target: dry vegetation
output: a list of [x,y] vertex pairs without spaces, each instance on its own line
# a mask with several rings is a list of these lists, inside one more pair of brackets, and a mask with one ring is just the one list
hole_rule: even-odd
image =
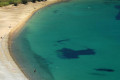
[[16,6],[20,3],[27,4],[27,2],[31,2],[30,1],[35,3],[37,1],[47,1],[45,0],[0,0],[0,7],[3,6],[9,5],[10,4],[14,4],[14,6]]

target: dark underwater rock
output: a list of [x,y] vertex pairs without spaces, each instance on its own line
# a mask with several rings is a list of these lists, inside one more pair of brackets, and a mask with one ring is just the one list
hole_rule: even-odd
[[116,70],[104,68],[99,68],[94,70],[99,71],[111,72],[114,72]]
[[116,20],[120,20],[120,5],[115,5],[115,8],[119,10],[119,11],[116,16],[116,18],[115,16]]
[[69,39],[64,39],[62,40],[58,40],[57,43],[60,43],[65,42],[71,40]]
[[88,49],[90,48],[83,50],[74,50],[67,48],[63,48],[59,50],[56,51],[59,53],[58,55],[60,58],[69,59],[79,58],[79,55],[95,55],[95,53],[93,49]]
[[58,13],[59,10],[55,10],[52,12],[57,13]]
[[120,10],[120,5],[115,5],[115,8],[119,10]]
[[120,20],[120,10],[116,16],[116,20]]

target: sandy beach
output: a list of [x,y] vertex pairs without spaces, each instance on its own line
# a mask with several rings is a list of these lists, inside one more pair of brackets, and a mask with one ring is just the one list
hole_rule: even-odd
[[45,2],[38,2],[34,3],[30,2],[26,5],[22,4],[17,5],[19,6],[13,6],[11,5],[3,7],[0,7],[0,80],[28,80],[28,79],[19,68],[10,55],[9,50],[8,44],[9,42],[8,40],[12,37],[17,28],[17,31],[21,29],[25,23],[34,13],[35,12],[39,9],[51,4],[62,1],[60,0],[61,1],[57,0],[49,0]]

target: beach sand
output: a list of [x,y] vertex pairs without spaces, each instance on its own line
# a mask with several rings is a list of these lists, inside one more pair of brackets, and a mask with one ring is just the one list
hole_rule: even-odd
[[11,43],[8,40],[13,36],[16,30],[20,30],[25,23],[34,13],[35,12],[39,9],[51,4],[56,3],[62,1],[60,0],[49,0],[45,2],[38,2],[34,3],[30,2],[26,5],[22,4],[20,4],[17,6],[13,6],[11,5],[3,7],[0,7],[0,80],[28,80],[28,79],[23,73],[14,61],[10,55],[9,49],[8,45],[9,47],[8,43]]

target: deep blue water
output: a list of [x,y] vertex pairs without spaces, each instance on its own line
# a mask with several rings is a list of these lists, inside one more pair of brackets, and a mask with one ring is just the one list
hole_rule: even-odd
[[120,1],[104,0],[72,0],[70,1],[52,5],[42,9],[35,13],[32,17],[25,25],[21,32],[16,36],[14,37],[11,49],[15,58],[16,61],[28,77],[32,80],[119,80],[120,78],[120,62],[119,64],[120,58]]

